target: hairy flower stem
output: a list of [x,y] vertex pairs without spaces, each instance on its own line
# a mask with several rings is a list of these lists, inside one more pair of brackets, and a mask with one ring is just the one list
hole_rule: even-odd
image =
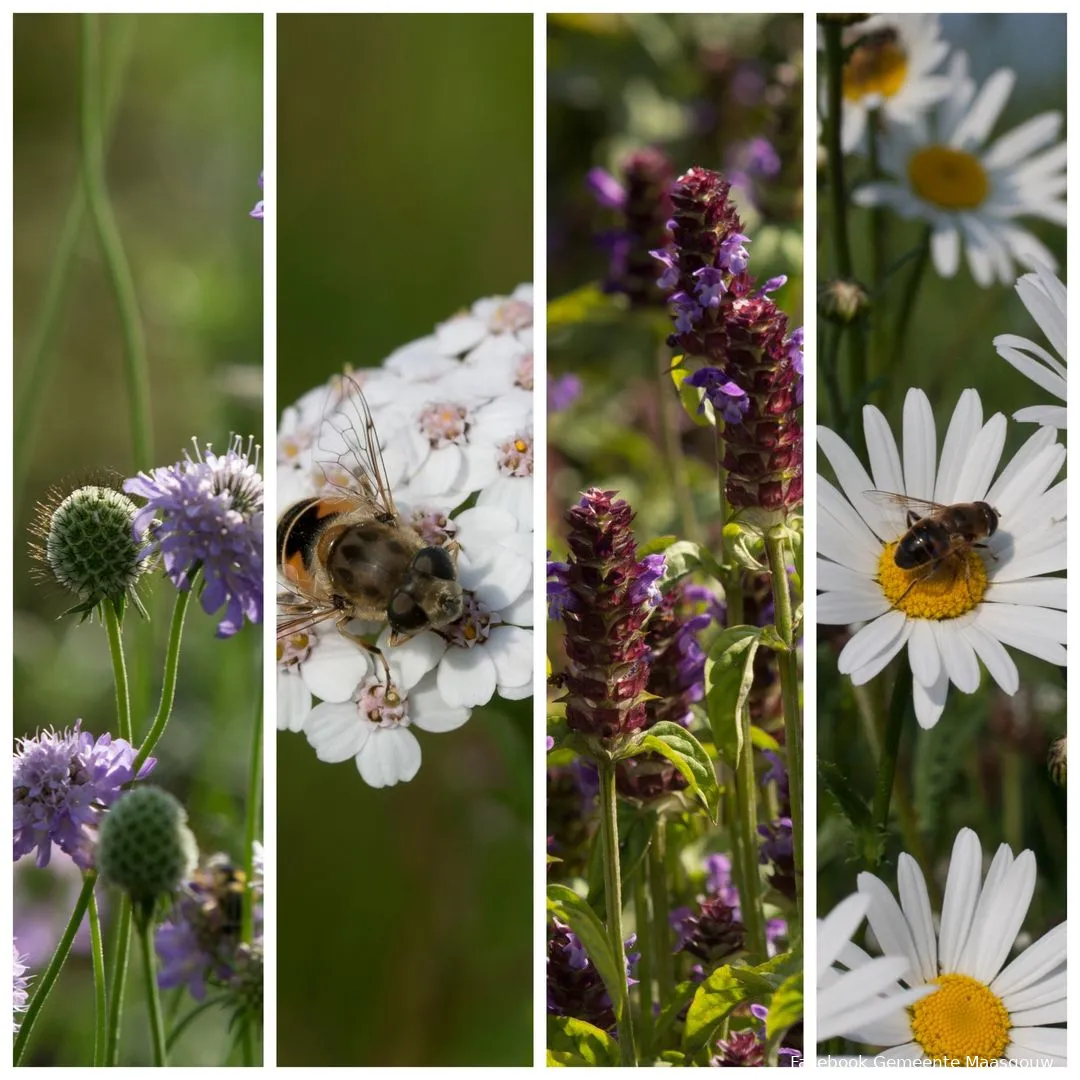
[[95,1018],[95,1029],[93,1063],[95,1067],[103,1067],[106,1044],[107,999],[101,927],[96,895],[92,890],[89,905],[89,917],[91,937],[91,954],[94,984]]
[[[243,895],[242,920],[242,940],[250,945],[254,939],[254,895],[251,886],[254,874],[254,847],[260,815],[263,710],[263,687],[260,667],[256,672],[258,686],[257,701],[252,734],[245,817],[245,880],[249,884]],[[249,1022],[245,1025],[242,1047],[244,1067],[254,1067],[256,1063],[255,1025]]]
[[[847,218],[847,193],[845,185],[841,134],[843,59],[842,26],[828,21],[823,27],[825,41],[827,105],[825,123],[825,136],[827,156],[827,181],[831,199],[831,220],[836,271],[842,280],[853,280],[854,269]],[[861,325],[852,323],[845,326],[849,344],[850,368],[850,400],[859,401],[865,390],[868,372],[866,336]]]
[[798,668],[793,616],[784,542],[780,535],[766,535],[765,545],[770,571],[777,634],[788,650],[777,657],[784,717],[790,799],[797,913],[796,927],[802,927],[803,869],[803,812],[802,793],[803,779],[802,716],[799,699]]
[[110,982],[111,991],[109,999],[108,1025],[106,1036],[106,1066],[115,1067],[119,1064],[120,1038],[130,948],[132,917],[131,899],[125,894],[120,899],[113,949],[113,961]]
[[608,940],[612,954],[620,975],[616,991],[619,1000],[614,1003],[620,1019],[617,1030],[621,1065],[635,1067],[637,1060],[625,968],[625,949],[622,918],[622,897],[618,831],[615,763],[609,759],[602,759],[597,763],[600,777],[600,827],[603,858]]
[[[62,325],[62,314],[71,284],[86,216],[86,196],[81,182],[72,193],[41,300],[26,356],[21,366],[22,384],[14,414],[13,492],[19,498],[31,458],[30,446],[37,429],[38,412],[49,380],[56,336]],[[118,26],[114,36],[113,60],[104,73],[102,139],[107,144],[120,98],[135,24],[135,17],[112,16],[110,21]]]
[[36,982],[33,993],[14,1043],[13,1052],[13,1063],[16,1067],[21,1064],[26,1053],[31,1033],[49,994],[68,956],[75,937],[89,904],[97,878],[96,871],[88,871],[84,877],[84,884],[60,941],[45,971]]
[[674,986],[674,958],[671,946],[671,933],[668,882],[666,871],[666,824],[663,817],[658,817],[647,853],[647,868],[651,907],[652,922],[649,935],[654,952],[654,966],[658,990],[658,1000],[662,1008],[669,1002]]
[[[888,213],[882,205],[871,208],[871,286],[874,305],[871,309],[872,322],[869,378],[872,383],[887,374],[884,363],[885,339],[885,321],[880,315],[887,273],[888,257]],[[869,169],[870,179],[877,180],[882,175],[880,165],[880,140],[883,123],[879,108],[870,111],[867,130]]]
[[751,723],[748,705],[744,705],[739,716],[734,719],[742,727],[742,748],[735,774],[735,819],[731,826],[739,835],[740,870],[736,882],[739,895],[741,916],[746,933],[746,946],[756,963],[767,959],[767,946],[758,855],[758,834],[757,783],[750,729]]
[[872,808],[872,819],[880,834],[887,830],[901,737],[905,721],[912,710],[912,678],[906,651],[902,655],[895,677],[878,768]]
[[897,366],[903,362],[909,331],[922,281],[930,260],[930,247],[932,228],[927,225],[919,245],[915,250],[915,264],[910,273],[901,300],[893,337],[893,347],[889,362],[888,370],[895,370]]
[[[725,563],[726,557],[726,539],[724,533],[727,518],[726,487],[728,476],[723,463],[725,456],[725,446],[723,436],[723,422],[717,416],[714,429],[717,460],[718,482],[718,495],[719,501],[717,518],[720,524],[720,530],[717,542],[717,561],[722,567]],[[733,577],[739,577],[740,571],[737,566],[732,570]]]
[[679,428],[679,422],[682,412],[678,399],[673,393],[671,375],[671,356],[664,337],[657,348],[658,410],[661,436],[670,481],[678,508],[682,534],[685,539],[696,541],[701,539],[700,529],[687,476]]
[[[105,600],[102,605],[107,633],[112,664],[117,717],[118,737],[127,740],[130,744],[133,740],[127,674],[119,619],[110,600]],[[132,773],[136,775],[143,761],[139,760]]]
[[634,906],[637,937],[637,945],[640,951],[638,966],[639,1023],[638,1034],[643,1049],[646,1053],[651,1040],[651,1026],[653,1015],[653,959],[652,924],[647,886],[647,864],[643,859],[634,875]]
[[157,983],[154,944],[154,924],[152,918],[140,918],[138,929],[141,945],[142,963],[146,994],[154,1067],[162,1067],[167,1065],[167,1055],[164,1024],[159,991]]
[[148,733],[139,748],[134,761],[133,771],[137,773],[160,739],[169,720],[173,706],[185,616],[191,596],[197,585],[197,573],[192,576],[190,589],[177,591],[170,628],[164,668],[161,695],[158,709]]
[[86,201],[113,292],[124,340],[124,372],[127,385],[134,464],[138,470],[152,465],[152,439],[148,367],[145,340],[134,283],[105,184],[104,153],[104,123],[101,99],[100,16],[88,12],[82,15],[80,113],[81,159]]

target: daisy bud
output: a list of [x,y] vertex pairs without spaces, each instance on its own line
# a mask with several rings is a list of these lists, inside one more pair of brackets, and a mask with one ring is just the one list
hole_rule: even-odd
[[98,867],[104,879],[129,895],[138,918],[149,919],[158,901],[172,896],[193,873],[197,859],[197,847],[194,837],[186,823],[187,815],[180,803],[170,794],[155,786],[142,786],[129,791],[116,802],[101,825],[96,854]]
[[1064,788],[1066,784],[1067,760],[1067,737],[1061,736],[1052,743],[1048,757],[1048,772],[1056,784]]
[[685,951],[696,957],[709,966],[715,966],[742,949],[745,936],[743,925],[736,915],[735,909],[719,897],[713,896],[700,901],[698,913],[678,913],[673,919],[680,941],[677,951]]
[[669,190],[674,179],[674,170],[667,156],[658,149],[649,148],[630,153],[622,164],[623,184],[601,169],[590,170],[588,183],[601,205],[620,212],[621,227],[601,235],[601,242],[610,252],[611,260],[605,292],[626,294],[631,307],[660,307],[666,303],[666,293],[657,287],[651,251],[670,243],[668,224],[671,214]]
[[802,431],[798,413],[802,388],[802,330],[788,334],[788,320],[767,294],[785,281],[775,278],[759,288],[747,271],[749,240],[729,196],[730,184],[717,173],[696,166],[678,179],[672,188],[673,244],[653,255],[665,268],[660,284],[669,287],[676,329],[668,344],[682,351],[686,365],[693,369],[685,381],[692,386],[699,386],[725,428],[726,499],[742,519],[764,528],[781,522],[802,501]]
[[142,607],[133,589],[148,564],[143,555],[142,534],[136,535],[133,528],[138,509],[127,496],[107,486],[87,485],[72,492],[55,505],[39,504],[37,520],[31,529],[41,542],[32,546],[33,554],[48,567],[50,573],[61,586],[76,596],[80,602],[66,613],[89,617],[100,604],[109,602],[120,615],[128,598]]
[[663,558],[637,559],[635,539],[630,527],[634,511],[613,493],[591,488],[567,514],[569,562],[557,565],[558,610],[564,623],[567,668],[560,678],[567,691],[564,697],[568,727],[605,742],[644,729],[648,720],[644,696],[649,676],[648,647],[644,628],[659,598],[655,585],[663,569]]
[[852,323],[863,316],[870,308],[870,300],[865,290],[857,281],[833,280],[820,287],[818,298],[818,309],[821,316],[829,321],[843,325]]

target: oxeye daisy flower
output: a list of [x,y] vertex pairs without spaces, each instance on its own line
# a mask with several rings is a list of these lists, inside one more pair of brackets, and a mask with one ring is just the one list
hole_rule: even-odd
[[858,149],[864,138],[870,113],[876,109],[887,126],[912,124],[949,93],[950,83],[943,74],[933,74],[948,54],[949,44],[941,39],[940,17],[935,14],[877,14],[849,28],[844,35],[844,43],[850,50],[843,71],[843,111],[841,121],[842,148],[848,153]]
[[[882,413],[872,405],[864,407],[864,431],[870,459],[870,473],[836,432],[819,427],[819,446],[834,470],[840,488],[819,477],[819,578],[818,621],[824,624],[861,624],[839,655],[839,670],[858,685],[871,680],[906,646],[912,671],[916,717],[923,728],[935,726],[944,708],[950,684],[967,694],[979,688],[980,660],[1000,688],[1011,696],[1020,688],[1018,670],[1005,645],[1058,665],[1066,664],[1066,579],[1049,575],[1066,568],[1065,482],[1057,479],[1067,453],[1052,428],[1040,428],[998,472],[1006,438],[1007,418],[997,413],[984,424],[978,392],[970,389],[963,392],[948,426],[939,460],[934,418],[926,393],[912,388],[905,399],[902,449],[898,446]],[[909,528],[906,506],[873,493],[877,491],[945,504],[986,502],[997,517],[997,530],[982,542],[942,562],[932,574],[902,569],[895,562],[896,547]]]
[[410,729],[413,725],[430,732],[449,732],[465,723],[470,715],[468,708],[449,707],[442,699],[433,676],[429,675],[406,692],[394,682],[387,683],[382,675],[366,678],[356,687],[349,700],[342,702],[321,702],[305,721],[304,732],[320,760],[337,763],[353,758],[363,780],[372,787],[386,787],[413,779],[421,764],[421,745]]
[[236,436],[224,454],[215,454],[208,445],[203,453],[195,443],[195,458],[186,454],[183,461],[125,480],[124,490],[147,500],[134,520],[134,534],[141,537],[145,531],[150,539],[143,554],[160,554],[167,578],[180,590],[189,590],[199,569],[205,581],[200,600],[208,615],[226,607],[217,632],[219,637],[230,637],[242,627],[245,618],[254,624],[262,621],[262,553],[263,485],[259,471],[258,448]]
[[[1039,266],[1034,273],[1023,275],[1016,282],[1016,290],[1028,311],[1035,320],[1060,359],[1030,339],[1010,334],[995,336],[993,343],[998,352],[1007,362],[1042,388],[1064,402],[1067,394],[1066,347],[1066,316],[1067,288],[1047,267]],[[1063,430],[1067,423],[1067,409],[1063,406],[1034,406],[1022,409],[1013,414],[1013,419],[1023,422],[1035,422]]]
[[1057,267],[1052,253],[1032,233],[1016,224],[1016,219],[1029,215],[1064,226],[1066,221],[1065,141],[1057,141],[1064,121],[1059,111],[1044,112],[990,143],[990,134],[1006,105],[1016,79],[1014,72],[1004,67],[992,74],[977,92],[967,72],[967,56],[958,53],[949,67],[949,93],[937,108],[931,123],[891,128],[880,143],[881,168],[891,179],[867,184],[854,191],[853,200],[861,206],[887,206],[906,219],[924,220],[931,228],[930,244],[934,267],[943,278],[955,277],[963,245],[972,277],[981,287],[1014,282],[1016,262],[1034,269],[1040,262],[1052,270]]
[[910,972],[910,961],[902,954],[871,957],[850,941],[870,908],[870,896],[860,892],[846,898],[817,924],[817,1004],[818,1008],[817,1037],[821,1042],[847,1032],[858,1031],[912,1005],[934,991],[929,985],[905,990],[897,981]]
[[[26,1011],[28,1006],[28,993],[29,979],[27,975],[28,967],[24,962],[26,958],[20,954],[17,944],[13,940],[13,1014],[18,1014]],[[13,1020],[13,1032],[19,1032],[19,1020]]]
[[81,729],[81,720],[63,731],[45,730],[32,737],[19,739],[13,758],[14,807],[13,812],[14,860],[36,849],[37,866],[48,866],[54,843],[82,869],[92,868],[95,833],[107,810],[133,780],[147,777],[157,760],[148,757],[136,775],[133,770],[135,750],[127,741],[106,734],[96,738]]
[[[1036,859],[1029,849],[1015,857],[1009,845],[1001,844],[983,877],[983,852],[976,833],[964,827],[954,841],[940,918],[932,912],[925,879],[914,858],[901,853],[898,866],[899,903],[885,883],[869,872],[858,875],[858,894],[868,900],[867,920],[882,951],[906,959],[907,972],[884,982],[885,966],[871,973],[876,961],[849,944],[840,957],[850,971],[843,979],[863,992],[855,1001],[868,1002],[867,994],[886,995],[842,1018],[831,1008],[832,1033],[886,1049],[885,1058],[971,1066],[1009,1062],[1066,1065],[1066,923],[1058,924],[1009,961],[1025,920],[1037,883]],[[931,991],[912,1003],[911,995],[921,990]]]

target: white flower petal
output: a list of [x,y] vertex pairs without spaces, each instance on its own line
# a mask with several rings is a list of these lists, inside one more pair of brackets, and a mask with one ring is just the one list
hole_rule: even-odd
[[962,828],[955,839],[951,855],[938,935],[940,969],[944,972],[955,971],[968,938],[981,888],[981,868],[982,852],[977,835],[971,829]]
[[898,635],[902,633],[907,622],[906,616],[900,611],[890,611],[860,629],[843,648],[838,660],[838,669],[841,674],[846,674],[865,665],[890,647]]
[[373,725],[359,716],[355,702],[351,701],[341,703],[323,702],[314,708],[305,723],[304,732],[319,759],[331,763],[342,762],[359,753],[369,739]]
[[977,657],[973,648],[957,627],[952,625],[950,620],[935,622],[933,626],[938,650],[945,670],[951,682],[963,693],[973,693],[979,688],[980,674]]
[[511,626],[497,626],[491,632],[485,649],[494,663],[498,685],[515,686],[521,685],[531,680],[533,663],[533,634],[529,631]]
[[873,592],[865,591],[861,593],[830,591],[819,595],[817,617],[819,624],[830,625],[841,625],[858,623],[870,620],[886,613],[890,607],[889,602],[880,591]]
[[447,705],[439,690],[434,676],[429,675],[409,693],[408,702],[410,722],[423,730],[434,733],[441,733],[454,730],[463,725],[470,718],[470,711],[466,708]]
[[324,701],[341,702],[348,700],[358,686],[372,671],[372,657],[365,649],[336,632],[321,634],[309,657],[301,666],[301,674],[308,689],[317,697]]
[[421,747],[415,736],[406,728],[377,728],[356,756],[356,764],[363,781],[373,788],[382,788],[409,781],[415,777],[421,765]]
[[929,400],[923,391],[911,388],[905,398],[903,417],[903,454],[905,485],[905,495],[929,500],[934,490],[936,467],[936,428]]
[[925,685],[917,680],[913,680],[913,698],[916,716],[919,725],[925,730],[935,726],[942,714],[947,699],[949,684],[948,674],[942,669],[936,681],[930,685]]
[[277,726],[279,730],[295,732],[301,731],[312,707],[312,697],[296,669],[284,670],[279,668],[277,679]]
[[438,689],[444,700],[451,706],[469,708],[486,704],[496,692],[496,671],[494,662],[484,647],[477,646],[469,649],[453,647],[447,650],[439,665],[437,676]]

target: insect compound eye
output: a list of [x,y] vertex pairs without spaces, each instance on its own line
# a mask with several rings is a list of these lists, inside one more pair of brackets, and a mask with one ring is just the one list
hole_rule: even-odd
[[413,559],[412,566],[420,573],[445,580],[454,580],[456,576],[454,564],[449,554],[444,548],[436,547],[428,547],[420,550]]
[[424,611],[411,595],[400,589],[392,596],[388,607],[387,616],[391,629],[400,633],[414,632],[428,625],[429,619]]
[[999,524],[1000,516],[997,510],[987,504],[984,508],[984,512],[986,519],[988,530],[988,536],[992,536],[996,531]]

